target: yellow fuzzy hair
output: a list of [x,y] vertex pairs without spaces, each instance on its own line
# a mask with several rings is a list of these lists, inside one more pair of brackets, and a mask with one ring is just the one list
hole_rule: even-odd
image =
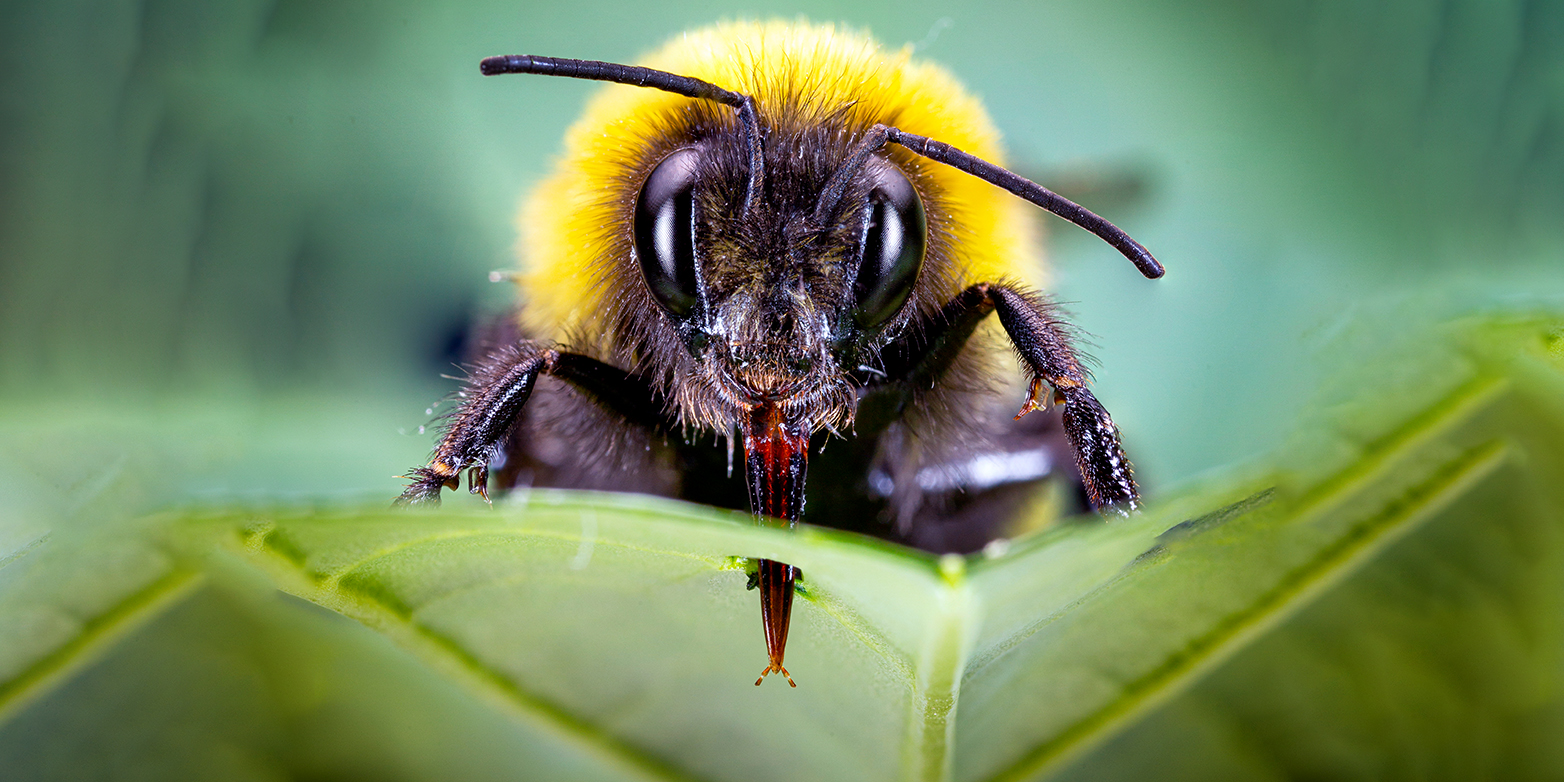
[[[828,110],[854,102],[875,108],[905,131],[939,140],[1003,166],[998,135],[981,104],[940,66],[912,60],[910,46],[888,53],[867,35],[833,26],[772,21],[723,23],[682,35],[638,64],[703,80],[754,97],[763,119],[769,106],[802,96],[809,106]],[[564,153],[554,172],[527,199],[520,214],[521,289],[525,329],[536,337],[559,340],[602,333],[593,317],[607,310],[595,269],[604,227],[622,219],[623,194],[615,177],[648,139],[693,99],[639,86],[607,85],[590,102],[584,114],[566,135]],[[995,187],[953,168],[933,163],[926,171],[939,183],[944,210],[953,218],[961,285],[1003,279],[1041,283],[1028,206]]]

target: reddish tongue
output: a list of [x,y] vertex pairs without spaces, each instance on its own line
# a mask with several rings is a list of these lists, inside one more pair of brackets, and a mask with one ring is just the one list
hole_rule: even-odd
[[[751,511],[765,524],[781,520],[791,528],[800,517],[803,507],[809,436],[800,422],[785,420],[782,410],[773,403],[765,403],[752,410],[743,431]],[[790,619],[796,567],[771,560],[759,560],[758,583],[769,663],[756,682],[757,687],[769,673],[779,673],[795,686],[783,663]]]

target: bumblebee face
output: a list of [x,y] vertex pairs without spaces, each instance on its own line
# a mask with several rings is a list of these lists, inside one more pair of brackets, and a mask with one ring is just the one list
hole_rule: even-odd
[[876,155],[853,169],[839,200],[823,214],[818,210],[821,192],[849,155],[851,134],[814,129],[768,137],[765,190],[751,199],[748,168],[740,145],[722,137],[675,148],[652,167],[637,195],[633,224],[634,251],[648,291],[680,335],[700,383],[729,405],[742,410],[766,402],[807,408],[815,420],[831,423],[850,419],[854,391],[850,373],[904,324],[906,306],[919,279],[925,253],[927,225],[922,199],[909,177],[890,159]]

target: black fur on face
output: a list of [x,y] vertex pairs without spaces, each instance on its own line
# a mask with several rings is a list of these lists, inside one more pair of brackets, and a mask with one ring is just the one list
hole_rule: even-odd
[[[816,225],[812,219],[823,186],[853,152],[865,130],[875,123],[893,120],[848,107],[825,116],[795,106],[762,116],[766,187],[744,211],[749,172],[740,130],[729,109],[691,100],[674,121],[633,154],[616,180],[616,195],[625,216],[599,264],[600,283],[617,294],[610,306],[607,354],[657,383],[685,426],[729,433],[753,405],[771,401],[815,429],[839,430],[852,424],[859,389],[878,368],[880,348],[902,331],[917,313],[932,313],[957,290],[939,189],[924,171],[928,161],[897,149],[876,153],[852,179],[833,213]],[[682,166],[692,159],[694,306],[669,306],[650,292],[633,235],[637,202],[654,170],[675,154]],[[913,267],[905,303],[877,319],[859,313],[863,285],[858,286],[867,229],[876,203],[883,203],[884,182],[909,181],[920,204],[918,232],[926,212],[927,236],[906,237],[924,242],[921,267]]]

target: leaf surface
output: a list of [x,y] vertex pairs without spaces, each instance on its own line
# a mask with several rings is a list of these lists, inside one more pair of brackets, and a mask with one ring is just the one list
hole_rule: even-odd
[[[78,756],[69,747],[113,730],[127,713],[161,714],[123,756],[170,773],[266,775],[357,764],[363,756],[391,750],[398,774],[413,778],[444,763],[533,769],[536,776],[677,779],[1026,779],[1103,767],[1107,746],[1131,742],[1233,667],[1293,629],[1321,598],[1350,590],[1380,561],[1436,528],[1451,547],[1499,508],[1515,535],[1532,534],[1542,551],[1559,552],[1557,479],[1564,470],[1558,326],[1541,320],[1482,324],[1462,331],[1471,349],[1434,403],[1373,434],[1347,424],[1314,450],[1352,453],[1341,468],[1274,472],[1188,490],[1130,521],[1065,523],[967,558],[930,556],[848,534],[805,527],[793,533],[754,526],[742,515],[624,495],[531,491],[491,512],[370,510],[187,512],[112,526],[112,534],[67,535],[20,552],[1,570],[1,754],[11,767],[41,772]],[[765,557],[797,564],[804,572],[787,659],[800,687],[751,684],[765,660],[756,597],[745,590],[746,560]],[[416,720],[422,741],[394,743],[386,722],[404,711],[458,716]],[[1557,623],[1541,622],[1537,665],[1557,660]],[[276,603],[270,584],[306,600]],[[305,609],[310,602],[358,623]]]

